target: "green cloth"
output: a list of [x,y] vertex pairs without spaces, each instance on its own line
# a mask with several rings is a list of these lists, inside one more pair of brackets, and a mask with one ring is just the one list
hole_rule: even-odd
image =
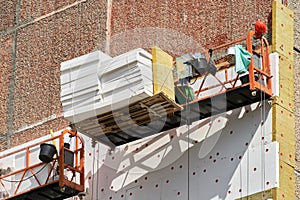
[[186,87],[185,90],[185,95],[188,99],[190,101],[194,100],[194,92],[192,87]]
[[247,72],[249,67],[251,56],[251,54],[240,45],[235,45],[235,71],[239,74],[241,74]]
[[176,103],[183,104],[187,103],[188,102],[193,101],[195,97],[194,96],[194,91],[192,87],[188,86],[176,86],[175,89],[175,97]]

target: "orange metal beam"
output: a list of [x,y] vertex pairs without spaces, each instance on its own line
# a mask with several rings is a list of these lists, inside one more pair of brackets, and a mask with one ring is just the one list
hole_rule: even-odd
[[[67,130],[62,131],[60,135],[52,138],[47,139],[32,145],[12,152],[1,156],[0,159],[24,152],[25,154],[25,168],[17,170],[5,175],[1,176],[0,183],[8,194],[8,191],[3,183],[1,179],[22,173],[22,176],[15,190],[11,195],[18,196],[27,192],[32,191],[30,190],[18,192],[25,178],[27,172],[30,171],[33,176],[32,176],[37,182],[39,186],[31,189],[34,191],[44,186],[49,185],[53,183],[58,182],[60,187],[69,186],[75,189],[80,192],[84,192],[84,147],[83,140],[77,133],[77,131],[71,130]],[[53,140],[54,139],[59,139],[59,153],[58,158],[54,158],[52,162],[53,162],[52,166],[49,172],[46,180],[43,185],[36,175],[34,168],[44,165],[45,163],[40,162],[31,164],[30,156],[31,156],[30,148],[35,148],[39,145]],[[74,153],[76,158],[76,166],[74,167],[68,166],[64,164],[64,150],[69,151]],[[65,134],[70,134],[71,137],[75,137],[76,143],[74,151],[64,148],[64,138]],[[75,182],[70,181],[65,179],[64,172],[65,168],[67,168],[73,172],[73,176],[77,175],[74,173],[79,173],[80,178],[79,183]],[[59,180],[50,182],[48,182],[51,175],[54,171],[56,162],[58,162],[59,168]]]

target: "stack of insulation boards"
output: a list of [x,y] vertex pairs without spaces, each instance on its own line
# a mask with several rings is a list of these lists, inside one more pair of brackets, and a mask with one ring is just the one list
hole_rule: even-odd
[[104,113],[123,107],[132,103],[153,95],[152,66],[152,55],[144,50],[139,48],[115,57],[113,58],[102,52],[98,51],[61,63],[61,100],[63,108],[63,114],[66,119],[75,124],[90,118],[93,118]]

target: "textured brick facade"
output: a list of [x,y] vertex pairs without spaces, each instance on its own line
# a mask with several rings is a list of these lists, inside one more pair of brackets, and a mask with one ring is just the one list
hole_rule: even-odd
[[15,14],[17,1],[15,0],[8,0],[6,1],[2,0],[0,3],[0,35],[1,33],[1,32],[5,32],[5,31],[14,27],[15,21]]
[[[155,44],[174,55],[187,52],[215,46],[234,40],[245,35],[251,27],[251,23],[259,18],[267,22],[269,28],[271,23],[271,1],[263,0],[234,0],[226,1],[218,0],[214,1],[208,0],[197,1],[193,0],[151,0],[112,0],[112,10],[111,27],[107,27],[107,1],[97,0],[75,1],[47,0],[43,1],[31,0],[0,0],[0,7],[0,107],[0,150],[15,146],[47,134],[50,127],[56,130],[65,128],[69,123],[61,117],[62,108],[60,101],[60,63],[67,60],[90,52],[98,48],[103,50],[107,42],[105,42],[107,30],[112,37],[109,48],[111,55],[116,55],[138,47],[148,48]],[[296,130],[297,142],[300,138],[300,99],[300,54],[295,52],[295,106]],[[290,0],[289,5],[295,12],[295,46],[300,49],[300,2],[296,0]],[[300,171],[300,154],[296,154],[296,167]],[[300,187],[297,183],[296,197],[300,200]],[[296,152],[300,151],[300,144],[296,142]],[[300,181],[299,174],[296,181]],[[161,29],[152,29],[156,27]]]
[[99,42],[105,40],[106,11],[107,9],[106,2],[89,0],[78,3],[74,1],[47,1],[42,3],[38,1],[2,1],[1,4],[0,50],[1,62],[1,78],[0,111],[1,115],[0,120],[0,149],[3,150],[8,147],[15,146],[41,136],[49,133],[49,128],[56,130],[64,128],[68,125],[67,121],[61,117],[62,109],[60,101],[60,63],[67,60],[90,52],[98,48]]
[[6,128],[7,115],[5,114],[7,111],[7,104],[9,89],[8,91],[9,85],[9,79],[11,71],[12,59],[12,37],[13,36],[10,35],[3,37],[0,39],[1,43],[0,56],[1,63],[0,78],[0,86],[1,84],[0,91],[0,103],[1,101],[0,107],[0,111],[1,115],[0,120],[0,136],[4,136],[3,135],[6,131],[7,126]]
[[[158,27],[166,29],[166,31],[158,32],[145,36],[141,33],[133,40],[131,34],[124,38],[121,44],[119,40],[116,41],[117,44],[112,43],[112,54],[118,54],[120,50],[124,52],[137,46],[149,46],[149,38],[156,41],[162,49],[171,50],[175,50],[182,47],[188,52],[190,44],[178,41],[174,42],[172,31],[176,31],[190,38],[200,44],[200,46],[206,48],[220,45],[238,38],[243,37],[252,28],[251,23],[260,18],[269,23],[271,16],[271,1],[255,1],[247,0],[239,1],[235,0],[231,1],[211,1],[207,0],[203,1],[184,1],[172,0],[162,1],[158,0],[148,1],[143,0],[137,1],[128,0],[130,1],[113,1],[112,18],[112,35],[133,31],[134,33],[134,29],[146,29],[150,27]],[[197,50],[192,47],[191,50]],[[255,6],[254,2],[258,3]]]

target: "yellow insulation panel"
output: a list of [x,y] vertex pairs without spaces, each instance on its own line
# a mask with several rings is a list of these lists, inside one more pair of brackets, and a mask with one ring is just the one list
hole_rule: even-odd
[[287,163],[292,166],[295,166],[295,156],[294,151],[295,153],[295,148],[293,144],[291,144],[284,142],[280,141],[282,142],[279,145],[279,159]]
[[280,106],[275,104],[273,107],[272,117],[273,121],[273,141],[278,141],[279,143],[279,149],[280,159],[293,166],[295,165],[295,146],[294,148],[295,143],[295,139],[294,120],[294,114],[291,112]]
[[292,112],[294,112],[294,64],[288,59],[283,56],[280,56],[279,63],[279,68],[280,72],[279,73],[280,95],[279,97],[275,97],[273,103],[278,104]]
[[294,98],[294,79],[292,78],[288,78],[281,76],[280,75],[279,80],[280,94],[278,95],[282,96],[287,95],[292,97],[290,98]]
[[291,200],[295,199],[295,183],[294,168],[288,164],[282,161],[280,161],[279,175],[280,179],[279,187],[274,189],[273,190],[273,199],[280,200]]
[[162,91],[163,92],[167,95],[170,99],[175,100],[174,84],[173,73],[173,60],[172,56],[157,47],[153,47],[152,50],[153,73],[154,94],[156,94]]
[[275,102],[273,103],[276,103],[280,105],[291,112],[294,112],[294,81],[293,79],[289,79],[282,76],[280,76],[279,81],[279,89],[280,87],[279,97],[277,98],[275,98]]
[[295,133],[294,124],[295,120],[294,115],[294,68],[293,64],[294,58],[293,54],[294,38],[294,15],[293,11],[283,5],[278,1],[273,1],[272,8],[272,48],[273,52],[278,52],[280,56],[279,65],[279,97],[275,98],[272,106],[273,132],[273,140],[279,142],[279,158],[280,162],[279,177],[280,182],[278,188],[273,189],[273,200],[285,199],[295,199],[295,183],[294,179],[295,153]]
[[293,89],[294,85],[294,77],[292,76],[293,77],[288,77],[284,75],[283,74],[284,73],[281,73],[282,75],[279,76],[280,88],[280,93],[281,91],[282,90]]
[[[272,120],[273,118],[273,132],[279,133],[282,132],[293,133],[294,131],[294,124],[295,120],[294,115],[293,113],[278,105],[273,105]],[[294,135],[289,137],[291,137],[291,139],[288,139],[288,136],[286,136],[285,141],[289,141],[289,143],[295,142],[294,141]],[[278,139],[276,138],[272,137],[274,138],[272,139]]]
[[277,52],[292,60],[293,60],[293,56],[294,36],[294,15],[293,11],[283,5],[278,1],[273,1],[272,8],[272,17],[273,21],[272,22],[272,48],[273,52]]
[[272,190],[267,190],[265,191],[251,195],[238,199],[239,200],[266,200],[272,198]]
[[279,72],[280,70],[279,75],[281,77],[285,77],[289,79],[294,79],[294,65],[292,61],[283,56],[280,56],[279,61]]
[[293,113],[294,113],[294,98],[293,98],[294,96],[283,95],[279,97],[277,97],[277,96],[273,98],[273,104],[275,104],[285,108],[289,111]]

